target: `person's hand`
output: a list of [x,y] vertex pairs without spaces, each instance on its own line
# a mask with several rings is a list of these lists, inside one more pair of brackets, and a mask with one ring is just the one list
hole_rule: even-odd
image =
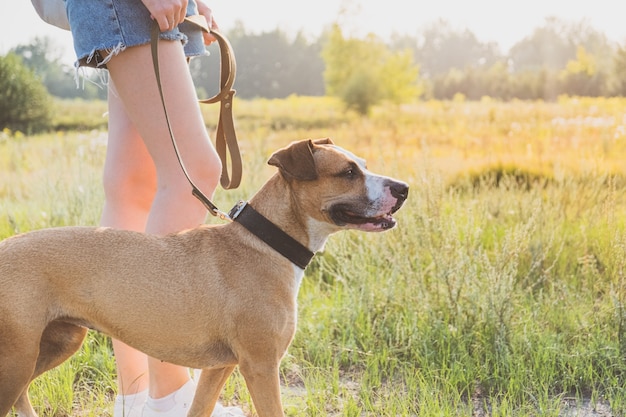
[[[213,18],[212,12],[210,8],[201,0],[197,0],[197,5],[199,14],[205,17],[207,23],[207,27],[211,29],[218,29],[217,24]],[[203,32],[204,42],[207,46],[216,40],[210,33]]]
[[162,32],[172,30],[185,19],[187,10],[188,0],[142,0],[143,3],[150,12],[152,17],[159,25],[159,27]]

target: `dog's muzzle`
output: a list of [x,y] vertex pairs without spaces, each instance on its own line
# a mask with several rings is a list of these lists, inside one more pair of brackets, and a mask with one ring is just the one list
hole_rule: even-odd
[[[368,204],[340,203],[333,205],[329,210],[329,214],[333,222],[339,226],[372,232],[388,230],[396,226],[397,222],[392,215],[401,208],[408,196],[408,192],[409,188],[407,184],[399,181],[391,180],[385,185],[389,188],[390,196],[396,200],[390,209],[386,209],[372,214],[367,210]],[[385,207],[390,207],[388,203]]]

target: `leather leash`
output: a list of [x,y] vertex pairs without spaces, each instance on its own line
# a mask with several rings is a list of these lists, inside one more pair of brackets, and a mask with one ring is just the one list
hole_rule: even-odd
[[[192,194],[198,198],[209,210],[211,214],[223,220],[236,221],[269,246],[300,268],[304,270],[315,254],[254,209],[251,205],[244,201],[240,201],[227,213],[221,211],[199,190],[190,177],[183,163],[172,131],[162,90],[158,60],[158,43],[160,31],[158,24],[154,22],[151,37],[151,46],[154,70],[170,137],[180,166],[192,187]],[[235,188],[240,184],[242,167],[240,154],[235,133],[232,115],[232,99],[235,93],[232,87],[235,76],[235,58],[230,43],[217,31],[207,28],[205,19],[201,16],[190,16],[185,20],[200,27],[214,36],[219,43],[222,63],[221,74],[220,92],[210,99],[200,100],[201,103],[221,103],[219,121],[217,130],[216,149],[223,165],[221,181],[223,188],[228,189]],[[227,149],[230,153],[232,168],[232,176],[229,180],[227,168]]]
[[[240,184],[242,172],[242,163],[234,126],[232,111],[232,102],[235,92],[232,88],[235,79],[236,65],[232,47],[226,38],[216,30],[208,28],[204,16],[187,16],[186,21],[195,25],[214,36],[219,44],[221,56],[220,83],[220,90],[214,97],[204,100],[198,100],[202,103],[221,103],[216,139],[216,149],[222,163],[221,185],[225,189],[237,188]],[[158,43],[160,31],[158,24],[155,20],[152,28],[151,37],[151,50],[155,75],[169,133],[176,156],[184,174],[192,187],[192,194],[198,198],[208,209],[211,214],[225,220],[230,219],[228,215],[218,209],[202,191],[198,188],[190,177],[180,156],[179,150],[175,140],[169,119],[162,89],[158,59]],[[230,154],[230,160],[232,167],[231,178],[228,172],[228,159],[227,150]]]
[[[219,46],[221,57],[220,80],[220,91],[212,98],[200,100],[200,103],[209,104],[220,102],[220,112],[216,136],[216,150],[222,162],[221,186],[225,189],[233,189],[239,186],[242,174],[242,163],[234,126],[232,111],[232,101],[236,92],[232,87],[235,81],[236,69],[236,61],[232,47],[227,39],[219,31],[208,28],[204,16],[194,15],[186,18],[187,22],[194,24],[215,37]],[[230,156],[232,167],[230,179],[228,174],[227,161],[227,149]]]

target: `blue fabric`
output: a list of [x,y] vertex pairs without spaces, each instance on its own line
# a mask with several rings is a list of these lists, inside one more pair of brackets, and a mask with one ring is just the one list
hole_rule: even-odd
[[[102,68],[106,68],[106,61],[112,56],[129,47],[150,43],[151,29],[153,22],[147,9],[140,0],[66,0],[66,8],[74,42],[74,47],[77,58],[77,66],[88,66]],[[201,30],[185,22],[173,30],[161,33],[161,39],[180,41],[184,44],[187,57],[205,55],[206,51]],[[196,4],[194,0],[188,2],[187,15],[193,15],[198,13]],[[101,55],[100,51],[106,52]]]

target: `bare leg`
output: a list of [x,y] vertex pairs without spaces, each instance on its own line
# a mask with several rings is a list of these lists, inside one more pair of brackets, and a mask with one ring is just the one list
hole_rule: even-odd
[[[156,169],[141,137],[126,114],[120,98],[112,82],[109,87],[109,134],[103,178],[105,195],[105,201],[101,221],[102,226],[135,231],[144,231],[150,208],[156,192]],[[148,363],[146,355],[117,340],[113,340],[113,346],[116,358],[118,385],[119,393],[125,395],[134,394],[148,388]]]
[[[111,59],[108,66],[115,88],[110,99],[110,123],[113,123],[105,169],[105,191],[107,200],[101,224],[162,235],[197,226],[205,220],[206,209],[191,193],[191,188],[183,174],[174,153],[167,129],[152,67],[149,44],[130,48]],[[161,42],[159,47],[162,82],[171,124],[183,161],[194,181],[207,195],[212,195],[219,179],[221,165],[206,132],[181,44],[177,42]],[[188,369],[150,358],[116,341],[115,346],[122,393],[131,394],[144,389],[149,379],[150,397],[159,398],[169,394],[184,385],[189,379]]]

